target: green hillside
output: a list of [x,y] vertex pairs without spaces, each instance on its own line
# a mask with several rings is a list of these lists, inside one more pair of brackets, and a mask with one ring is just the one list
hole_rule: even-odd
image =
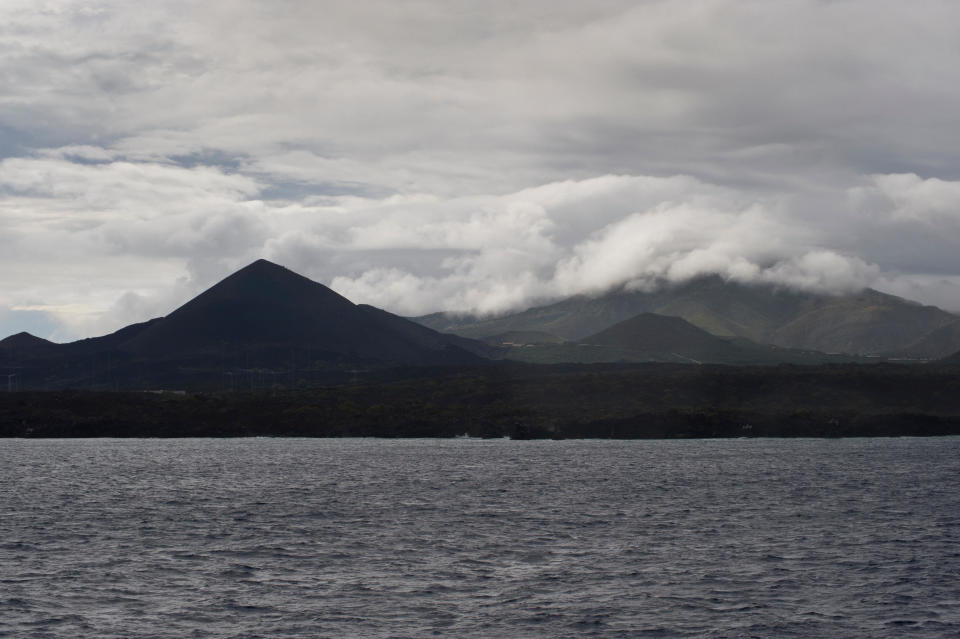
[[[653,292],[618,290],[597,297],[577,296],[512,314],[491,318],[462,315],[435,314],[417,318],[418,322],[436,330],[478,339],[511,331],[542,331],[570,340],[579,340],[642,313],[653,313],[678,317],[716,336],[741,338],[785,348],[865,355],[894,353],[910,346],[938,329],[960,321],[958,317],[935,307],[923,305],[869,289],[853,294],[833,296],[764,285],[747,285],[724,281],[718,277],[707,277],[680,285],[662,288]],[[945,350],[934,355],[943,356],[960,348],[960,344],[944,343]]]

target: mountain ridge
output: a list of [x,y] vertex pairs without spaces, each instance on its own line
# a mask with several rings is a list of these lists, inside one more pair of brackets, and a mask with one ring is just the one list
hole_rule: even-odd
[[56,387],[95,386],[111,379],[115,385],[133,383],[130,376],[141,384],[171,385],[192,375],[220,383],[226,378],[231,381],[254,370],[268,379],[282,372],[288,381],[304,371],[325,372],[333,375],[360,367],[473,365],[483,363],[487,346],[462,337],[444,335],[378,308],[356,305],[323,285],[267,260],[258,260],[219,281],[166,316],[127,326],[107,335],[58,345],[23,333],[0,341],[0,364]]
[[[834,296],[731,283],[714,276],[650,292],[619,290],[597,297],[578,296],[493,319],[434,315],[412,321],[369,305],[356,304],[325,286],[268,260],[258,260],[224,278],[167,315],[124,327],[107,335],[57,345],[24,332],[0,340],[0,364],[26,388],[167,388],[185,385],[234,388],[238,379],[254,388],[269,384],[297,385],[299,380],[338,382],[372,370],[427,366],[472,366],[503,358],[533,363],[673,362],[746,365],[788,363],[805,364],[868,361],[855,353],[920,353],[926,359],[940,359],[960,350],[960,316],[871,290]],[[472,339],[471,334],[492,334],[485,343]]]
[[[960,321],[959,317],[936,307],[924,305],[870,289],[851,294],[831,295],[799,291],[766,285],[749,285],[726,281],[718,276],[710,276],[648,292],[616,289],[597,296],[580,295],[492,318],[437,313],[412,319],[432,328],[476,339],[512,331],[542,331],[570,340],[578,340],[638,314],[646,312],[683,318],[695,326],[720,337],[736,337],[784,348],[864,355],[875,355],[897,352],[941,327]],[[960,349],[959,341],[952,350]]]
[[546,342],[508,345],[501,356],[505,359],[544,364],[576,363],[583,364],[639,363],[719,364],[728,365],[764,366],[776,364],[800,364],[809,365],[864,361],[856,356],[832,356],[817,352],[789,349],[755,343],[745,338],[725,338],[711,334],[679,317],[642,313],[580,340],[555,343]]

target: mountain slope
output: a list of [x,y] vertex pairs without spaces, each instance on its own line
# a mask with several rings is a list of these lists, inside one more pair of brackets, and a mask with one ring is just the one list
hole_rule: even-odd
[[108,335],[58,345],[24,333],[0,341],[0,365],[14,369],[23,388],[181,388],[195,386],[222,388],[261,388],[268,385],[306,382],[335,383],[363,371],[390,367],[477,364],[492,347],[457,336],[442,334],[374,307],[358,306],[324,286],[268,261],[259,260],[223,280],[166,316],[129,326]]
[[775,343],[781,346],[799,348],[816,346],[817,350],[828,352],[851,352],[867,354],[885,353],[903,348],[933,331],[957,321],[957,317],[934,307],[924,306],[871,290],[866,290],[859,294],[826,299],[809,311],[778,328],[775,334]]
[[551,344],[563,344],[566,340],[546,332],[538,331],[508,331],[508,332],[484,338],[484,342],[493,346],[521,346]]
[[266,351],[309,347],[322,356],[335,355],[350,358],[409,364],[472,363],[478,358],[456,345],[462,338],[447,338],[399,317],[371,307],[359,307],[325,286],[266,260],[259,260],[228,277],[120,345],[120,350],[140,356],[168,358],[174,356],[212,354],[240,346]]
[[737,354],[742,350],[729,342],[694,326],[681,318],[647,313],[643,313],[581,340],[582,344],[606,346],[636,352],[663,353],[675,353],[695,359],[720,357]]
[[54,356],[58,351],[59,345],[26,332],[19,333],[0,340],[0,358],[7,359],[13,361],[27,359],[46,358]]
[[724,339],[713,335],[680,318],[648,313],[643,313],[618,323],[596,334],[579,341],[580,350],[606,349],[612,358],[616,357],[621,361],[652,361],[702,363],[757,363],[766,361],[765,354],[755,353],[751,349],[735,345]]
[[856,294],[833,296],[759,285],[737,284],[712,276],[650,292],[617,290],[598,297],[576,296],[558,302],[495,318],[434,314],[415,319],[433,329],[479,339],[510,331],[543,331],[571,340],[581,339],[644,312],[680,317],[700,328],[720,337],[738,337],[786,348],[858,354],[871,354],[898,351],[939,328],[958,321],[958,317],[934,307],[921,305],[869,289]]
[[932,331],[919,340],[911,344],[893,355],[899,357],[921,359],[934,359],[942,357],[944,353],[954,353],[960,351],[960,320],[950,324],[946,325]]
[[821,353],[781,348],[774,346],[757,344],[743,338],[721,338],[694,326],[682,318],[646,313],[642,313],[577,342],[528,344],[506,348],[503,358],[536,363],[594,363],[647,362],[700,363],[743,365],[767,365],[784,363],[807,364],[837,363],[857,360],[850,356],[829,356]]
[[137,323],[124,327],[112,333],[103,336],[88,338],[65,344],[57,345],[60,350],[75,356],[80,355],[89,355],[117,350],[124,344],[128,342],[145,330],[164,318],[155,318],[145,322]]
[[371,316],[380,329],[419,346],[431,350],[447,350],[454,354],[461,350],[484,358],[492,356],[496,350],[482,342],[451,334],[440,333],[414,322],[372,306],[362,304],[357,306],[361,311]]

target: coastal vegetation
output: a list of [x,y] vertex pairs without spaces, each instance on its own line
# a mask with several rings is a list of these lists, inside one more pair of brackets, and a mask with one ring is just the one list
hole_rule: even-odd
[[960,369],[951,366],[855,365],[747,367],[652,364],[540,366],[504,363],[484,367],[422,368],[373,373],[368,378],[345,384],[304,386],[275,383],[271,387],[239,391],[180,392],[30,391],[0,393],[0,437],[220,437],[224,436],[401,437],[632,438],[755,437],[826,437],[960,434]]

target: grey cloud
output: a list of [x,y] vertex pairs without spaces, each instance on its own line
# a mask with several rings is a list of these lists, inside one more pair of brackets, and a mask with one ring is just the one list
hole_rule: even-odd
[[18,310],[7,307],[0,306],[0,333],[3,337],[23,331],[36,335],[54,335],[61,329],[60,324],[51,314],[42,311]]
[[[34,274],[18,280],[0,273],[0,304],[38,296],[81,333],[104,311],[126,318],[162,311],[220,275],[261,255],[333,283],[348,295],[409,313],[456,307],[493,311],[625,282],[641,286],[711,270],[732,277],[835,290],[869,283],[949,304],[960,263],[960,6],[943,0],[745,3],[733,0],[471,2],[5,2],[0,6],[0,262]],[[45,262],[97,282],[79,294],[41,267]]]
[[[926,3],[920,8],[877,2],[747,4],[735,2],[609,3],[590,9],[566,3],[528,3],[497,18],[497,11],[459,3],[438,12],[432,3],[379,3],[350,8],[329,3],[297,5],[295,11],[271,11],[260,3],[232,3],[229,20],[218,3],[187,8],[179,23],[164,23],[171,4],[149,8],[106,5],[96,26],[105,39],[67,18],[34,21],[26,50],[59,51],[78,72],[72,90],[55,77],[46,79],[65,89],[56,97],[63,108],[32,98],[32,105],[66,127],[101,126],[100,134],[122,137],[116,143],[128,151],[168,153],[195,146],[258,154],[292,145],[334,160],[368,161],[370,156],[401,156],[429,141],[430,147],[508,161],[518,151],[556,170],[632,173],[685,172],[674,165],[726,155],[773,142],[784,146],[778,161],[789,163],[797,153],[842,167],[851,160],[902,154],[918,143],[946,149],[957,96],[951,60],[956,9],[945,3]],[[92,82],[101,64],[110,64],[114,75],[141,78],[135,92]],[[7,67],[25,69],[36,79],[64,65],[21,56],[8,58]],[[729,173],[763,168],[743,158],[729,166]],[[69,27],[77,32],[62,42],[51,39]],[[911,56],[889,43],[910,41]]]

